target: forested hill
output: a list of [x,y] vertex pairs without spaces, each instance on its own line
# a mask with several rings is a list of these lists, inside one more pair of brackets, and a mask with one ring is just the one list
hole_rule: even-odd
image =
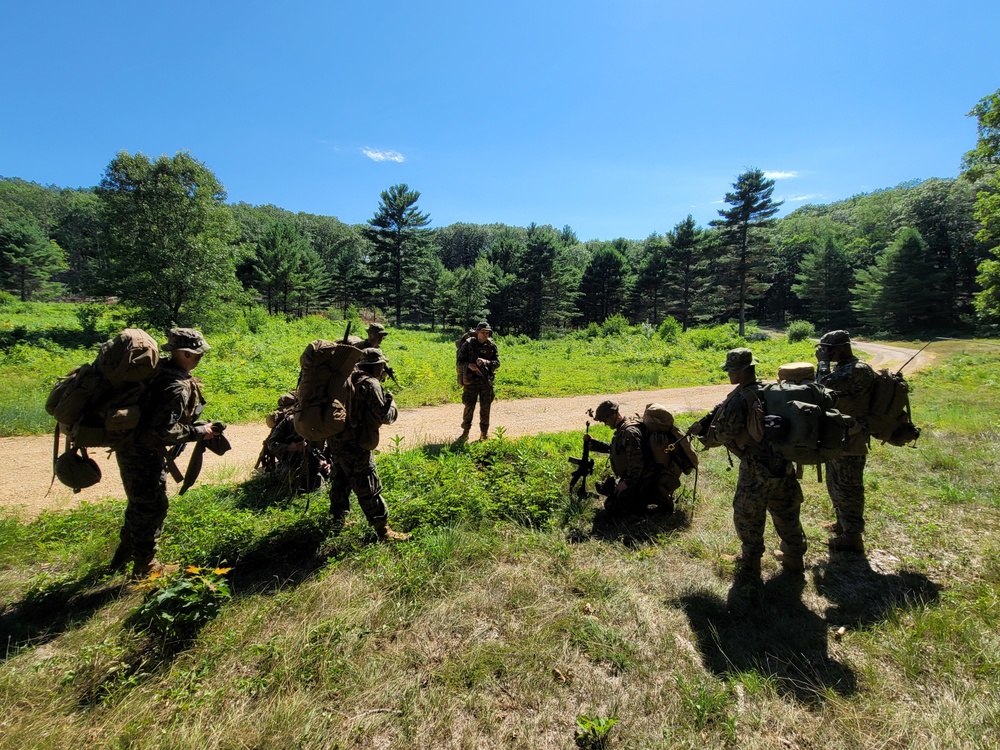
[[499,332],[537,337],[548,331],[599,323],[614,315],[657,326],[670,315],[684,327],[737,320],[776,325],[805,319],[819,328],[846,327],[897,334],[976,327],[995,318],[997,232],[990,231],[988,199],[995,199],[996,168],[990,160],[961,178],[914,181],[826,205],[809,205],[775,219],[782,204],[771,199],[775,182],[753,168],[736,177],[717,220],[702,228],[690,216],[677,218],[673,230],[645,238],[579,242],[571,227],[455,224],[435,229],[419,205],[420,193],[406,185],[393,185],[372,201],[373,217],[364,225],[348,225],[331,216],[294,213],[277,207],[226,203],[223,186],[207,166],[185,153],[153,159],[121,152],[111,161],[98,187],[74,190],[0,177],[0,281],[8,299],[114,298],[129,310],[130,321],[160,327],[178,323],[221,324],[230,309],[259,307],[272,314],[299,315],[330,310],[346,316],[353,308],[374,311],[392,323],[463,328],[486,315]]

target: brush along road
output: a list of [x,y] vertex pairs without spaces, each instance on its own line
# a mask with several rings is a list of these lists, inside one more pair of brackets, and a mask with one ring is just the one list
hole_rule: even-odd
[[[29,518],[45,510],[63,510],[77,507],[83,502],[95,502],[108,497],[124,499],[125,495],[113,459],[99,448],[90,452],[104,472],[102,482],[75,494],[57,481],[49,491],[52,460],[52,436],[0,438],[0,508],[9,509]],[[690,413],[693,419],[722,401],[732,385],[717,385],[554,398],[539,398],[496,402],[494,424],[503,428],[506,437],[569,431],[583,426],[586,410],[593,407],[596,397],[612,398],[619,403],[623,414],[641,413],[646,403],[657,402],[676,415]],[[392,450],[394,436],[403,437],[399,447],[403,450],[424,444],[452,443],[461,432],[462,403],[401,409],[397,422],[383,433],[382,451]],[[262,420],[257,423],[229,425],[225,433],[233,448],[223,456],[206,453],[200,479],[202,483],[239,481],[249,476],[269,430]],[[915,354],[918,350],[856,341],[855,348],[869,355],[868,362],[874,367],[897,368]],[[907,366],[907,374],[931,364],[934,355],[925,351]],[[170,493],[174,495],[179,487],[168,480]]]

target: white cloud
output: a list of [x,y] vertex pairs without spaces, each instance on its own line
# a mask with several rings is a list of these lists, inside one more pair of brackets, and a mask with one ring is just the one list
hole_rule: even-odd
[[787,198],[786,200],[791,202],[795,202],[806,201],[823,198],[823,194],[806,194],[804,195],[796,196]]
[[798,172],[794,171],[764,171],[764,178],[775,180],[782,179],[789,179],[797,177]]
[[361,152],[370,159],[376,162],[391,161],[401,163],[405,161],[405,157],[401,153],[394,151],[386,151],[364,147]]

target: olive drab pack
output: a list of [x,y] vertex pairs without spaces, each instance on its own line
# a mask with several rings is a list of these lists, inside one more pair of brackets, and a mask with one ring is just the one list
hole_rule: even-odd
[[456,340],[456,367],[457,383],[459,387],[463,387],[467,384],[466,380],[467,374],[467,368],[463,366],[459,359],[463,345],[470,339],[475,338],[476,334],[475,329],[469,329],[467,332],[463,333],[461,337]]
[[643,434],[653,459],[661,465],[668,465],[674,460],[684,474],[689,474],[698,467],[698,456],[676,426],[672,413],[660,404],[652,403],[646,405],[642,416]]
[[[79,459],[87,460],[86,449],[96,447],[115,448],[130,436],[140,420],[139,404],[143,393],[158,371],[159,353],[157,342],[142,329],[126,329],[102,345],[93,363],[80,366],[58,381],[48,396],[44,409],[57,421],[54,446],[54,474],[64,483],[76,490],[89,485],[70,478],[80,476],[81,472],[68,471],[67,467],[83,465]],[[59,447],[60,432],[67,438],[63,457],[73,453],[76,459],[64,458],[60,464]]]
[[882,369],[876,372],[871,392],[867,414],[865,418],[867,429],[871,437],[894,446],[901,446],[917,441],[922,430],[913,424],[909,396],[910,386],[900,372],[893,373],[886,369]]
[[763,385],[756,394],[763,420],[763,441],[773,446],[775,450],[787,460],[801,464],[818,464],[844,455],[845,443],[851,430],[858,429],[854,418],[835,409],[836,397],[832,391],[812,381],[797,382],[780,380]]
[[300,358],[300,372],[298,386],[298,401],[293,416],[295,431],[306,440],[316,441],[337,436],[349,421],[352,395],[351,373],[362,356],[362,350],[348,344],[319,339],[308,344]]

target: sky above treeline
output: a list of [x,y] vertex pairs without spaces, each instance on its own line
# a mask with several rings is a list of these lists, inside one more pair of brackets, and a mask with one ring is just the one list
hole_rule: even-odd
[[726,2],[509,0],[503,3],[310,0],[306,2],[57,2],[7,3],[0,26],[4,60],[0,68],[0,175],[65,187],[94,187],[117,151],[156,155],[187,151],[211,168],[227,189],[228,199],[365,222],[375,213],[381,191],[402,182],[421,192],[420,206],[436,228],[457,222],[570,225],[581,240],[643,237],[668,231],[690,213],[703,226],[716,216],[738,173],[755,166],[777,180],[775,198],[784,200],[783,214],[808,203],[828,203],[914,179],[958,176],[962,154],[976,144],[976,121],[966,115],[980,99],[1000,87],[1000,60],[994,43],[1000,23],[1000,1]]

